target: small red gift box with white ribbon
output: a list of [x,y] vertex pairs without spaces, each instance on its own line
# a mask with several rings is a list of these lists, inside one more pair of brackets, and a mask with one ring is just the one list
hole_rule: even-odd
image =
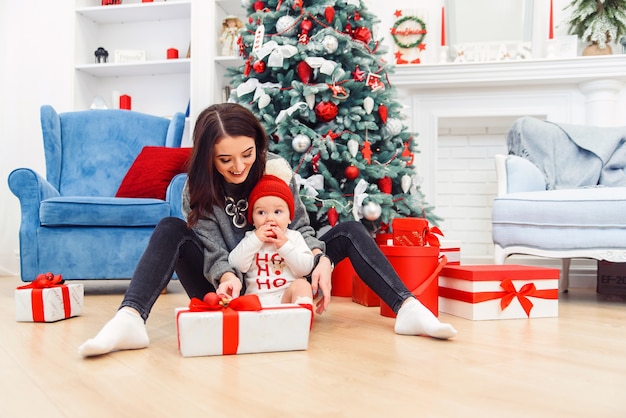
[[285,304],[263,307],[262,308],[257,295],[246,295],[229,301],[227,305],[211,306],[198,299],[192,299],[189,308],[179,308],[175,309],[179,351],[183,357],[222,355],[303,350],[308,348],[309,335],[312,324],[312,310],[297,304]]
[[473,320],[512,319],[523,318],[558,317],[558,294],[559,270],[539,267],[538,266],[508,265],[456,265],[444,267],[439,276],[439,311]]
[[27,285],[18,287],[15,291],[15,303],[16,321],[21,322],[53,322],[81,315],[83,308],[84,289],[82,284],[64,284],[61,275],[54,275],[51,273],[39,274],[36,279]]

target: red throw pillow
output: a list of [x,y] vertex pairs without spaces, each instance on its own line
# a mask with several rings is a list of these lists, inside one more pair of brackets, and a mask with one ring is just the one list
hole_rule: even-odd
[[191,148],[176,148],[153,146],[145,146],[135,160],[125,176],[116,194],[116,197],[147,198],[154,198],[165,200],[167,188],[173,177],[180,173],[186,172],[191,154]]

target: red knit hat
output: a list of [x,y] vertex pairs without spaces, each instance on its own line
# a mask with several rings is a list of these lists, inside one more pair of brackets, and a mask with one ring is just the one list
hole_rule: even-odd
[[258,182],[251,192],[248,198],[248,220],[251,225],[253,223],[252,218],[253,208],[256,201],[258,199],[265,196],[273,196],[281,198],[286,202],[290,212],[290,221],[293,220],[295,210],[293,194],[291,189],[285,181],[278,177],[270,174],[265,174]]

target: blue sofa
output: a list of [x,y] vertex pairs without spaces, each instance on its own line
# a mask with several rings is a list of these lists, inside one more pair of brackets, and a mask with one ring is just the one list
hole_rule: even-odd
[[[34,280],[37,274],[49,271],[63,276],[65,280],[86,279],[125,279],[130,278],[155,226],[164,216],[180,216],[182,183],[174,189],[169,187],[162,197],[119,197],[122,182],[128,179],[130,169],[147,149],[158,150],[163,161],[143,166],[159,168],[169,160],[162,150],[180,149],[186,117],[179,112],[170,119],[124,110],[94,110],[59,113],[47,105],[41,107],[41,120],[46,167],[46,178],[29,168],[19,168],[11,172],[8,178],[9,188],[20,199],[21,221],[19,234],[21,279],[26,282]],[[136,171],[135,188],[141,192],[147,188],[144,182],[153,178],[155,173]],[[177,168],[171,176],[182,170]]]
[[569,285],[569,267],[571,258],[585,258],[626,263],[626,127],[600,127],[558,124],[525,116],[515,122],[507,137],[509,155],[495,156],[498,185],[498,194],[493,203],[492,214],[492,234],[495,247],[495,264],[502,264],[512,253],[562,259],[560,290],[565,292]]

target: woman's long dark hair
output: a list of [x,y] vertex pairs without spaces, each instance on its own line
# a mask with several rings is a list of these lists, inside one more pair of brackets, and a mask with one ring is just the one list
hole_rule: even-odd
[[256,147],[256,160],[251,169],[247,181],[255,185],[265,171],[266,153],[268,144],[266,134],[263,128],[252,112],[239,104],[231,103],[214,104],[201,112],[197,119],[193,135],[193,147],[190,164],[188,170],[188,181],[190,210],[187,222],[190,227],[196,225],[199,219],[212,214],[214,206],[224,207],[223,176],[216,170],[214,162],[215,154],[215,144],[224,137],[248,136],[254,139]]

